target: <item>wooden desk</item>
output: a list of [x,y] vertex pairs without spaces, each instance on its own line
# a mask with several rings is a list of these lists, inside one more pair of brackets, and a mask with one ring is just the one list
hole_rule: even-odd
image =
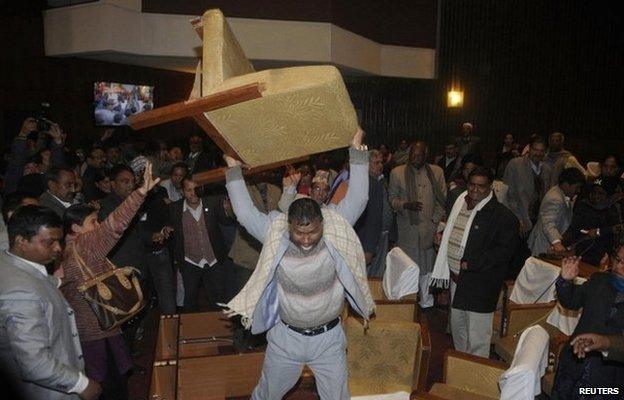
[[264,358],[264,347],[251,350],[238,351],[233,345],[234,324],[220,312],[200,313],[161,316],[155,354],[155,359],[150,387],[150,400],[183,400],[196,399],[221,400],[231,398],[243,398],[251,394],[260,377]]
[[[596,272],[600,272],[599,268],[587,263],[581,261],[579,264],[579,276],[583,278],[588,279],[592,274]],[[561,268],[562,263],[562,259],[558,259],[546,257],[536,257],[541,260],[557,267]]]

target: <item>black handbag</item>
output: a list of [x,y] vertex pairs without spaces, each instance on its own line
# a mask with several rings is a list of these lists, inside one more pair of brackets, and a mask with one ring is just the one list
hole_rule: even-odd
[[127,266],[119,268],[107,259],[111,269],[96,276],[90,269],[73,246],[73,252],[74,256],[83,275],[84,281],[77,289],[86,299],[94,313],[102,330],[106,331],[115,329],[138,313],[146,305],[138,277],[140,273],[136,268]]

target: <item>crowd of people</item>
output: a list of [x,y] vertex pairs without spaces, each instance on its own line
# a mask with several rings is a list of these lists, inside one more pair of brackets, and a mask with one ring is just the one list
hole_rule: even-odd
[[[279,210],[288,216],[290,243],[284,243],[275,280],[281,325],[275,327],[276,313],[254,319],[253,334],[276,328],[268,342],[296,340],[290,330],[322,326],[327,332],[334,327],[346,296],[365,319],[372,307],[357,275],[358,260],[349,258],[348,244],[335,244],[330,236],[321,241],[320,221],[353,226],[363,250],[367,276],[383,277],[387,251],[398,245],[420,268],[419,305],[424,311],[442,302],[444,290],[450,288],[450,329],[456,350],[486,357],[490,355],[493,316],[504,279],[516,276],[526,257],[548,254],[566,258],[556,289],[565,307],[585,309],[560,367],[555,386],[555,398],[571,398],[578,385],[608,387],[624,380],[624,367],[605,355],[613,344],[621,347],[624,324],[624,252],[622,230],[624,188],[619,158],[613,154],[585,167],[565,146],[565,135],[555,131],[545,138],[533,134],[525,145],[507,133],[492,163],[485,162],[484,143],[467,121],[444,147],[444,153],[434,158],[426,142],[402,140],[394,153],[385,144],[367,152],[358,133],[350,150],[313,155],[309,162],[250,176],[244,183],[236,161],[207,148],[203,134],[190,135],[187,151],[163,142],[123,141],[110,128],[89,148],[71,150],[61,127],[51,123],[48,130],[39,132],[35,118],[27,118],[12,143],[3,173],[0,241],[0,362],[25,398],[125,398],[125,378],[141,371],[131,360],[142,333],[143,312],[117,329],[103,330],[79,287],[85,283],[84,264],[96,273],[105,273],[112,265],[138,268],[144,293],[163,314],[221,309],[225,303],[237,314],[236,300],[258,282],[253,276],[256,268],[270,268],[271,261],[262,257],[274,224],[268,216]],[[263,376],[254,394],[258,399],[278,398],[292,387],[300,373],[283,367],[284,354],[268,350]],[[340,356],[308,364],[323,381],[319,388],[323,399],[347,398],[345,358]],[[192,175],[226,164],[226,184],[201,185]],[[572,285],[580,261],[609,269],[580,286]],[[312,354],[297,354],[301,366]],[[331,350],[336,342],[323,343]],[[300,281],[304,275],[315,283]]]

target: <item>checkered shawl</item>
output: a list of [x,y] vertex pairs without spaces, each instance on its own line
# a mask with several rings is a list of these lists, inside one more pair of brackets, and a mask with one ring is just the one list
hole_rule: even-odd
[[[246,329],[250,329],[252,324],[252,316],[263,292],[267,286],[272,273],[271,269],[277,255],[280,242],[288,228],[287,215],[283,213],[273,220],[270,227],[255,270],[245,286],[225,307],[224,312],[230,317],[236,315],[242,316],[242,323]],[[362,304],[358,304],[364,313],[363,318],[368,319],[374,308],[374,304],[367,280],[364,252],[358,237],[349,223],[336,212],[323,208],[323,238],[333,246],[343,258],[349,268],[362,295]]]

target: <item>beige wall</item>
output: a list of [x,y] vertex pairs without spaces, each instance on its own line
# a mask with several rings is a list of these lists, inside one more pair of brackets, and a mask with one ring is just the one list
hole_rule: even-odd
[[[193,16],[140,13],[140,0],[110,0],[49,10],[44,13],[45,53],[49,56],[82,56],[110,61],[125,62],[193,72],[196,64],[201,42],[188,22]],[[376,75],[431,79],[435,77],[435,49],[382,45],[329,23],[285,21],[238,18],[227,19],[249,59],[275,61],[286,64],[307,63],[332,64]],[[166,61],[175,57],[176,63]]]

